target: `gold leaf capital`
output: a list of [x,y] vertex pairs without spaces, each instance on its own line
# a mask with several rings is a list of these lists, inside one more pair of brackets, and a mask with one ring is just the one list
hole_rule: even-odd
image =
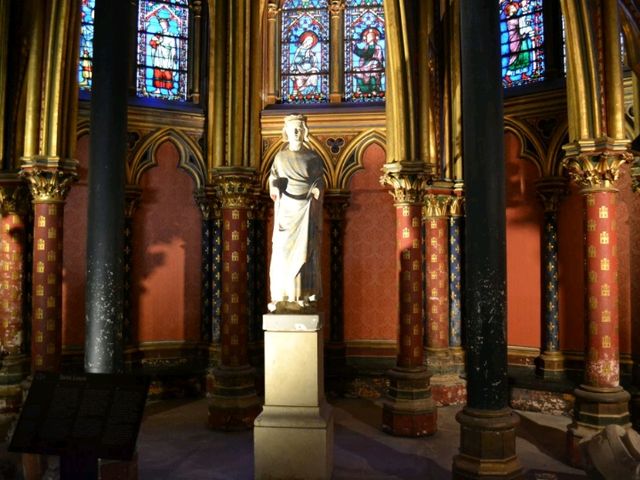
[[48,203],[49,202],[64,202],[73,181],[77,180],[77,175],[75,171],[34,167],[28,167],[21,170],[20,175],[27,180],[34,202]]
[[253,170],[235,168],[223,167],[214,173],[216,190],[221,203],[222,208],[251,208],[254,201],[255,191],[255,179],[253,174]]
[[567,180],[563,177],[547,177],[541,179],[536,182],[536,191],[544,207],[545,212],[557,212],[560,202],[568,193],[568,189]]
[[585,154],[581,154],[574,157],[568,157],[563,161],[563,165],[568,172],[572,180],[584,189],[607,188],[613,188],[614,184],[618,179],[621,166],[631,160],[631,156],[630,152],[610,152],[606,151],[595,155]]
[[424,164],[421,162],[394,162],[386,164],[383,168],[383,174],[380,179],[381,184],[390,186],[394,189],[390,193],[394,198],[396,204],[421,204],[422,198],[427,182],[428,176],[424,169]]
[[431,218],[446,217],[448,212],[449,206],[452,201],[452,197],[448,195],[428,194],[424,196],[425,206],[425,218]]

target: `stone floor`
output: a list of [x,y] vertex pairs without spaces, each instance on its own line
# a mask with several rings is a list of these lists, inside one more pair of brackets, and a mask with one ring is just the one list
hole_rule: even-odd
[[[358,399],[332,399],[335,414],[334,479],[354,480],[367,479],[376,480],[451,479],[452,458],[457,453],[459,442],[459,427],[454,416],[461,407],[444,407],[439,409],[438,432],[432,437],[415,439],[397,438],[382,433],[380,429],[381,406],[374,401]],[[251,432],[221,433],[209,431],[205,426],[207,401],[202,399],[193,401],[165,401],[148,406],[138,440],[139,478],[143,480],[180,479],[188,480],[210,479],[253,479],[253,437]],[[587,478],[582,471],[573,469],[564,463],[565,433],[569,417],[527,412],[518,412],[521,418],[517,441],[517,452],[528,479],[567,480]]]

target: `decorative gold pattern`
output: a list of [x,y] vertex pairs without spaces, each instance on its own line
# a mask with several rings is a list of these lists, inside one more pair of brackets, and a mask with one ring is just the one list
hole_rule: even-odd
[[9,184],[4,184],[3,180],[0,177],[0,212],[4,215],[16,213],[17,214],[26,214],[29,205],[26,187],[22,181],[18,183],[14,181]]
[[31,193],[35,202],[43,203],[56,202],[63,202],[70,188],[72,182],[77,179],[77,175],[75,171],[56,169],[43,169],[36,167],[23,168],[20,173],[28,182]]
[[451,217],[460,217],[464,216],[464,204],[465,200],[463,196],[452,196],[449,205],[449,212],[448,212]]
[[254,202],[255,185],[253,175],[249,172],[237,172],[236,169],[231,169],[228,173],[223,171],[226,169],[220,168],[216,173],[215,179],[216,181],[216,190],[220,200],[222,208],[250,208]]
[[446,195],[427,194],[424,199],[425,201],[425,208],[424,210],[426,218],[431,218],[446,217],[449,209],[449,205],[453,202],[453,197]]
[[391,193],[397,205],[408,204],[416,204],[421,203],[428,177],[425,171],[425,165],[421,162],[396,162],[394,163],[387,163],[383,168],[384,172],[380,179],[381,185],[389,185],[394,189]]
[[613,184],[619,177],[621,166],[632,159],[631,153],[627,151],[604,150],[600,152],[584,153],[580,153],[574,156],[568,156],[563,160],[563,164],[573,181],[583,188],[587,189],[602,188],[613,188]]

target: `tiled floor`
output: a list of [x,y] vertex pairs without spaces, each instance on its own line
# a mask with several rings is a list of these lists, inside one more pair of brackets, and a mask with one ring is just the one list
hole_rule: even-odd
[[[439,408],[438,431],[434,436],[416,439],[398,438],[384,434],[379,428],[381,413],[380,405],[372,401],[357,399],[338,399],[331,402],[334,406],[335,432],[334,455],[334,479],[355,480],[367,479],[376,480],[450,479],[452,460],[458,449],[460,428],[454,417],[460,407]],[[139,478],[143,480],[178,479],[190,480],[209,479],[253,479],[253,437],[251,432],[219,433],[206,429],[207,401],[202,399],[194,401],[170,401],[149,406],[138,438]],[[565,480],[586,478],[585,474],[568,466],[563,462],[567,417],[518,411],[521,417],[517,441],[517,452],[528,479]]]

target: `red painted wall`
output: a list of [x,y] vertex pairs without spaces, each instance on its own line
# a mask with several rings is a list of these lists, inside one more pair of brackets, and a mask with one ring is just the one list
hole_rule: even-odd
[[505,136],[506,182],[507,275],[508,345],[515,346],[540,347],[541,329],[541,253],[540,249],[541,239],[541,225],[543,221],[543,207],[537,197],[534,182],[539,176],[537,167],[530,161],[520,158],[521,145],[519,139],[509,131]]
[[389,189],[380,185],[381,169],[385,160],[385,152],[380,146],[373,144],[364,152],[363,161],[365,169],[358,172],[353,176],[350,187],[351,191],[350,203],[346,215],[344,266],[344,316],[346,340],[397,340],[398,316],[398,284],[395,254],[395,209]]
[[66,199],[64,221],[63,260],[62,313],[62,344],[67,347],[84,347],[85,314],[86,256],[88,192],[89,135],[83,135],[77,141],[76,157],[79,163],[78,168],[78,181],[73,184]]
[[199,337],[200,304],[201,228],[201,215],[193,197],[193,181],[186,172],[177,168],[179,159],[178,152],[172,143],[166,142],[155,152],[158,166],[146,171],[141,179],[142,195],[140,203],[134,215],[133,236],[132,294],[133,332],[139,342],[170,340],[188,340],[197,341]]

